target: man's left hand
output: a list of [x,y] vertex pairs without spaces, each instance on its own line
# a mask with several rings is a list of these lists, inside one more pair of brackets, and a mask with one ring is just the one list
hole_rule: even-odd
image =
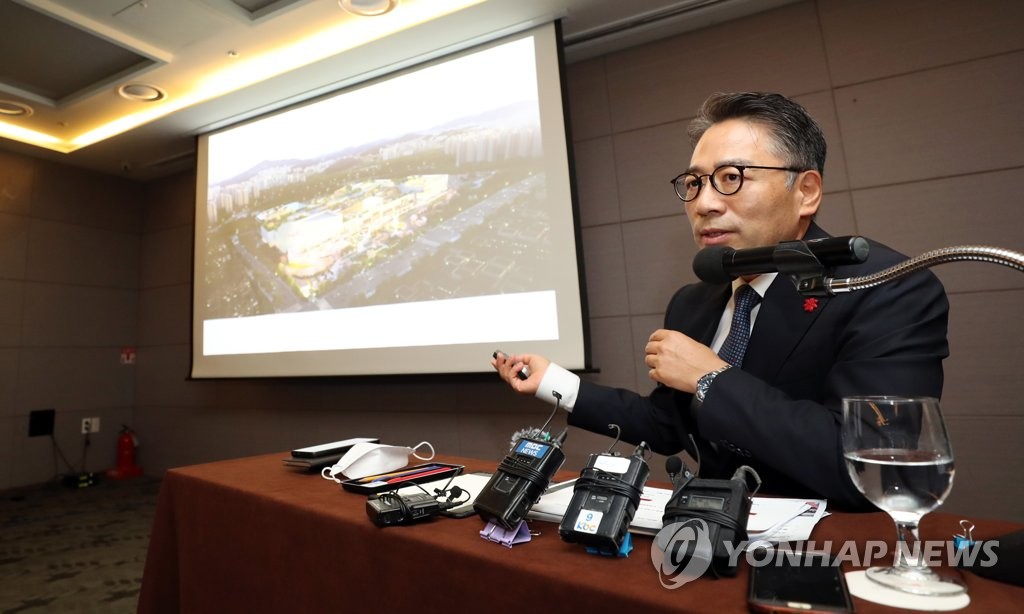
[[677,331],[658,329],[651,334],[645,348],[645,364],[650,368],[649,375],[654,381],[685,392],[694,393],[698,379],[705,374],[728,365],[708,347]]

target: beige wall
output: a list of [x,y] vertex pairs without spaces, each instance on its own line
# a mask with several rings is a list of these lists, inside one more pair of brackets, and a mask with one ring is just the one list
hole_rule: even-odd
[[[668,180],[686,166],[690,153],[684,127],[701,100],[713,90],[778,90],[804,103],[823,125],[830,147],[821,224],[834,234],[867,234],[912,255],[937,247],[975,242],[1023,251],[1021,192],[1024,179],[1024,125],[1018,116],[1024,88],[1024,4],[976,1],[966,12],[958,2],[818,0],[794,5],[567,67],[589,303],[597,382],[648,391],[651,387],[641,363],[642,347],[676,287],[695,279],[689,267],[695,250]],[[354,435],[373,435],[398,444],[430,440],[440,452],[498,459],[512,430],[545,420],[547,405],[514,396],[493,378],[468,376],[298,381],[188,381],[192,202],[192,177],[185,174],[144,185],[123,183],[5,155],[0,165],[0,308],[0,487],[39,481],[54,474],[49,441],[25,438],[29,409],[58,407],[58,440],[71,461],[81,456],[80,416],[101,415],[104,428],[89,454],[90,469],[111,466],[116,424],[129,419],[141,438],[141,464],[152,474],[172,466],[272,451]],[[1024,466],[1015,449],[1024,438],[1024,415],[1015,360],[1024,348],[1020,310],[1024,293],[1024,275],[992,265],[954,264],[934,269],[946,285],[952,302],[945,407],[959,466],[947,509],[975,517],[995,516],[1024,521],[1024,501],[1016,482]],[[573,469],[609,440],[573,430],[567,447]],[[140,346],[137,366],[117,365],[117,349],[133,342]]]

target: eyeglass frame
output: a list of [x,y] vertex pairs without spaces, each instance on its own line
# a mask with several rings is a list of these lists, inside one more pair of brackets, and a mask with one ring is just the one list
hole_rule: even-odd
[[[753,165],[724,164],[715,168],[711,173],[703,174],[699,174],[691,172],[684,172],[673,178],[670,182],[676,195],[682,202],[687,203],[694,201],[700,194],[705,184],[704,177],[708,178],[708,181],[716,191],[724,196],[729,196],[738,193],[742,188],[745,178],[745,169],[779,170],[799,173],[810,169],[795,167],[788,167]],[[740,177],[739,186],[732,192],[727,193],[722,191],[714,180],[714,175],[723,168],[731,168],[738,169]],[[687,175],[695,177],[699,183],[699,187],[693,197],[689,199],[684,198],[678,188],[677,181]]]

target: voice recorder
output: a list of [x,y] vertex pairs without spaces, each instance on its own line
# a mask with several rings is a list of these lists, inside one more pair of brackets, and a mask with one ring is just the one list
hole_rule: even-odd
[[560,447],[567,436],[565,430],[552,441],[521,437],[502,461],[495,472],[476,498],[473,508],[485,521],[492,521],[508,530],[514,530],[545,491],[553,475],[564,464],[565,456]]
[[641,443],[628,458],[609,452],[591,455],[588,464],[582,471],[574,486],[574,493],[559,526],[559,534],[563,541],[582,544],[602,554],[613,555],[621,550],[629,528],[640,502],[643,489],[651,470],[643,456],[646,449],[646,443]]
[[[710,553],[698,553],[693,550],[698,545],[693,539],[676,539],[676,533],[662,530],[658,537],[658,547],[678,561],[697,555],[711,557],[708,572],[717,577],[736,575],[736,567],[729,564],[729,551],[724,544],[728,543],[734,549],[747,538],[746,528],[751,505],[751,498],[760,486],[760,478],[752,468],[744,465],[738,468],[730,480],[693,478],[690,474],[677,485],[665,508],[663,519],[664,528],[676,523],[680,529],[686,525],[699,526],[694,523],[703,523],[710,548]],[[747,477],[751,478],[755,484],[753,492],[748,488]],[[688,550],[684,552],[678,551],[685,546]]]

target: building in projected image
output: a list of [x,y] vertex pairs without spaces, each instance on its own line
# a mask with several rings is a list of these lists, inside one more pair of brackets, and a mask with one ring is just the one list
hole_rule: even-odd
[[265,231],[264,237],[267,242],[280,250],[285,255],[281,265],[284,273],[293,278],[310,278],[328,269],[338,257],[347,241],[343,234],[343,216],[336,212],[320,210],[311,215],[284,222],[274,231]]
[[316,297],[324,287],[328,287],[350,268],[363,265],[379,251],[393,244],[396,240],[413,235],[426,211],[435,204],[446,200],[450,195],[448,174],[410,176],[400,183],[390,180],[372,180],[350,184],[313,203],[294,201],[257,213],[254,217],[259,224],[260,240],[281,254],[280,263],[267,263],[270,270],[276,270],[304,298]]

